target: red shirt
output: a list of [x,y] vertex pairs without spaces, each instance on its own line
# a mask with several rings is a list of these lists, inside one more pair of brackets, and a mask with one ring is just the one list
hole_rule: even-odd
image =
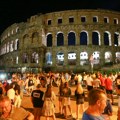
[[105,79],[105,86],[107,90],[112,90],[113,88],[112,84],[114,83],[112,81],[109,77]]
[[101,78],[99,78],[101,82],[101,86],[105,86],[105,78],[101,76],[99,77]]

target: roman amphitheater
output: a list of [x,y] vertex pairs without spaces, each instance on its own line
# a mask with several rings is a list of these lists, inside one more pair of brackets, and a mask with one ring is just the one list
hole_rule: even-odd
[[8,72],[32,72],[49,71],[47,70],[54,71],[58,71],[62,72],[67,71],[72,71],[76,72],[81,71],[89,71],[93,65],[95,70],[100,69],[102,66],[116,64],[120,63],[120,13],[116,11],[97,9],[98,10],[86,9],[82,9],[80,10],[71,10],[54,12],[42,14],[41,13],[30,17],[24,22],[19,23],[15,23],[4,30],[1,36],[0,53],[0,64],[1,68],[3,68]]

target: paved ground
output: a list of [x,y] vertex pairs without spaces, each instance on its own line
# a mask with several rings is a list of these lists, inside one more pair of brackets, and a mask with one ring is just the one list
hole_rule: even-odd
[[[32,105],[30,99],[31,98],[25,95],[24,96],[22,103],[22,106],[28,110],[32,112]],[[117,120],[117,98],[118,97],[114,96],[115,100],[115,104],[113,106],[113,114],[110,118],[112,119],[110,120]],[[72,108],[73,118],[69,118],[69,120],[74,120],[75,117],[76,119],[76,106],[75,101],[72,97],[71,99],[71,104]],[[59,112],[58,97],[57,98],[56,102],[55,100],[56,108],[56,116],[57,120],[66,120],[64,118],[60,117],[59,116],[58,112]],[[57,87],[53,87],[54,92],[55,90],[56,95],[58,95],[58,88]],[[72,89],[72,95],[74,95],[74,93],[75,87],[71,87]],[[86,100],[85,104],[85,108],[87,108],[88,104]],[[81,115],[82,117],[81,110],[79,115],[80,119],[81,120]],[[42,115],[41,120],[45,120],[45,117],[43,116]],[[44,90],[45,92],[45,88],[41,88]],[[69,116],[69,111],[68,114]],[[51,118],[50,120],[52,120]]]

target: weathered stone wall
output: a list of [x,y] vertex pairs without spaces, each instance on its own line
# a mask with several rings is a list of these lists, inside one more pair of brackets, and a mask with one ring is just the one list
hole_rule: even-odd
[[[100,53],[100,64],[94,66],[96,70],[97,69],[104,65],[105,62],[104,57],[105,52],[108,51],[112,53],[112,61],[114,64],[115,60],[115,53],[120,51],[120,46],[114,46],[114,34],[116,31],[119,35],[120,33],[120,13],[115,11],[103,10],[98,10],[72,10],[56,12],[43,14],[40,14],[33,16],[23,23],[16,23],[12,25],[5,30],[1,36],[1,40],[2,42],[0,48],[3,48],[6,43],[6,45],[11,41],[15,41],[17,38],[19,41],[19,48],[16,50],[11,51],[13,52],[6,52],[0,56],[0,66],[4,66],[8,72],[12,67],[14,71],[18,70],[18,71],[22,69],[22,67],[26,67],[30,70],[33,68],[38,68],[40,69],[45,68],[49,68],[53,71],[68,71],[72,70],[77,71],[83,70],[89,71],[90,69],[90,64],[81,66],[80,63],[80,56],[79,56],[81,52],[86,51],[89,57],[94,51],[99,51]],[[100,45],[92,45],[92,32],[94,31],[98,31],[100,35]],[[64,53],[64,65],[59,67],[56,63],[56,54],[60,51]],[[76,65],[68,65],[68,60],[67,56],[70,51],[75,52],[76,54]],[[74,31],[76,39],[76,41],[75,46],[68,46],[68,34],[70,31]],[[80,45],[80,33],[85,30],[88,34],[88,40],[87,45]],[[109,31],[111,36],[111,45],[109,46],[105,46],[104,43],[104,38],[103,36],[105,31]],[[64,33],[64,46],[57,46],[57,34],[60,32]],[[46,52],[50,52],[52,55],[52,64],[51,66],[47,66],[45,62],[45,56]],[[47,36],[50,32],[51,33],[53,42],[51,47],[47,47],[47,46],[43,44],[43,41],[47,40]],[[33,52],[37,52],[39,56],[39,62],[37,63],[31,63],[31,55]],[[28,53],[28,63],[23,63],[22,61],[22,57],[24,53]],[[86,22],[81,22],[81,16],[84,16],[86,18]],[[93,23],[93,19],[94,15],[98,20],[98,22]],[[73,18],[74,22],[70,23],[68,18]],[[108,19],[108,23],[104,23],[104,17]],[[62,19],[62,23],[58,25],[58,19]],[[16,64],[16,56],[18,56],[19,57],[18,64]],[[49,20],[51,20],[51,25],[47,25]],[[115,24],[114,23],[115,18],[118,22],[119,23]]]

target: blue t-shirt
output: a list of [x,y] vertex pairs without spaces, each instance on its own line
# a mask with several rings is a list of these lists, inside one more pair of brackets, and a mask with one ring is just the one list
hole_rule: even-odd
[[90,115],[85,112],[84,111],[82,118],[82,120],[105,120],[103,116],[96,116]]

